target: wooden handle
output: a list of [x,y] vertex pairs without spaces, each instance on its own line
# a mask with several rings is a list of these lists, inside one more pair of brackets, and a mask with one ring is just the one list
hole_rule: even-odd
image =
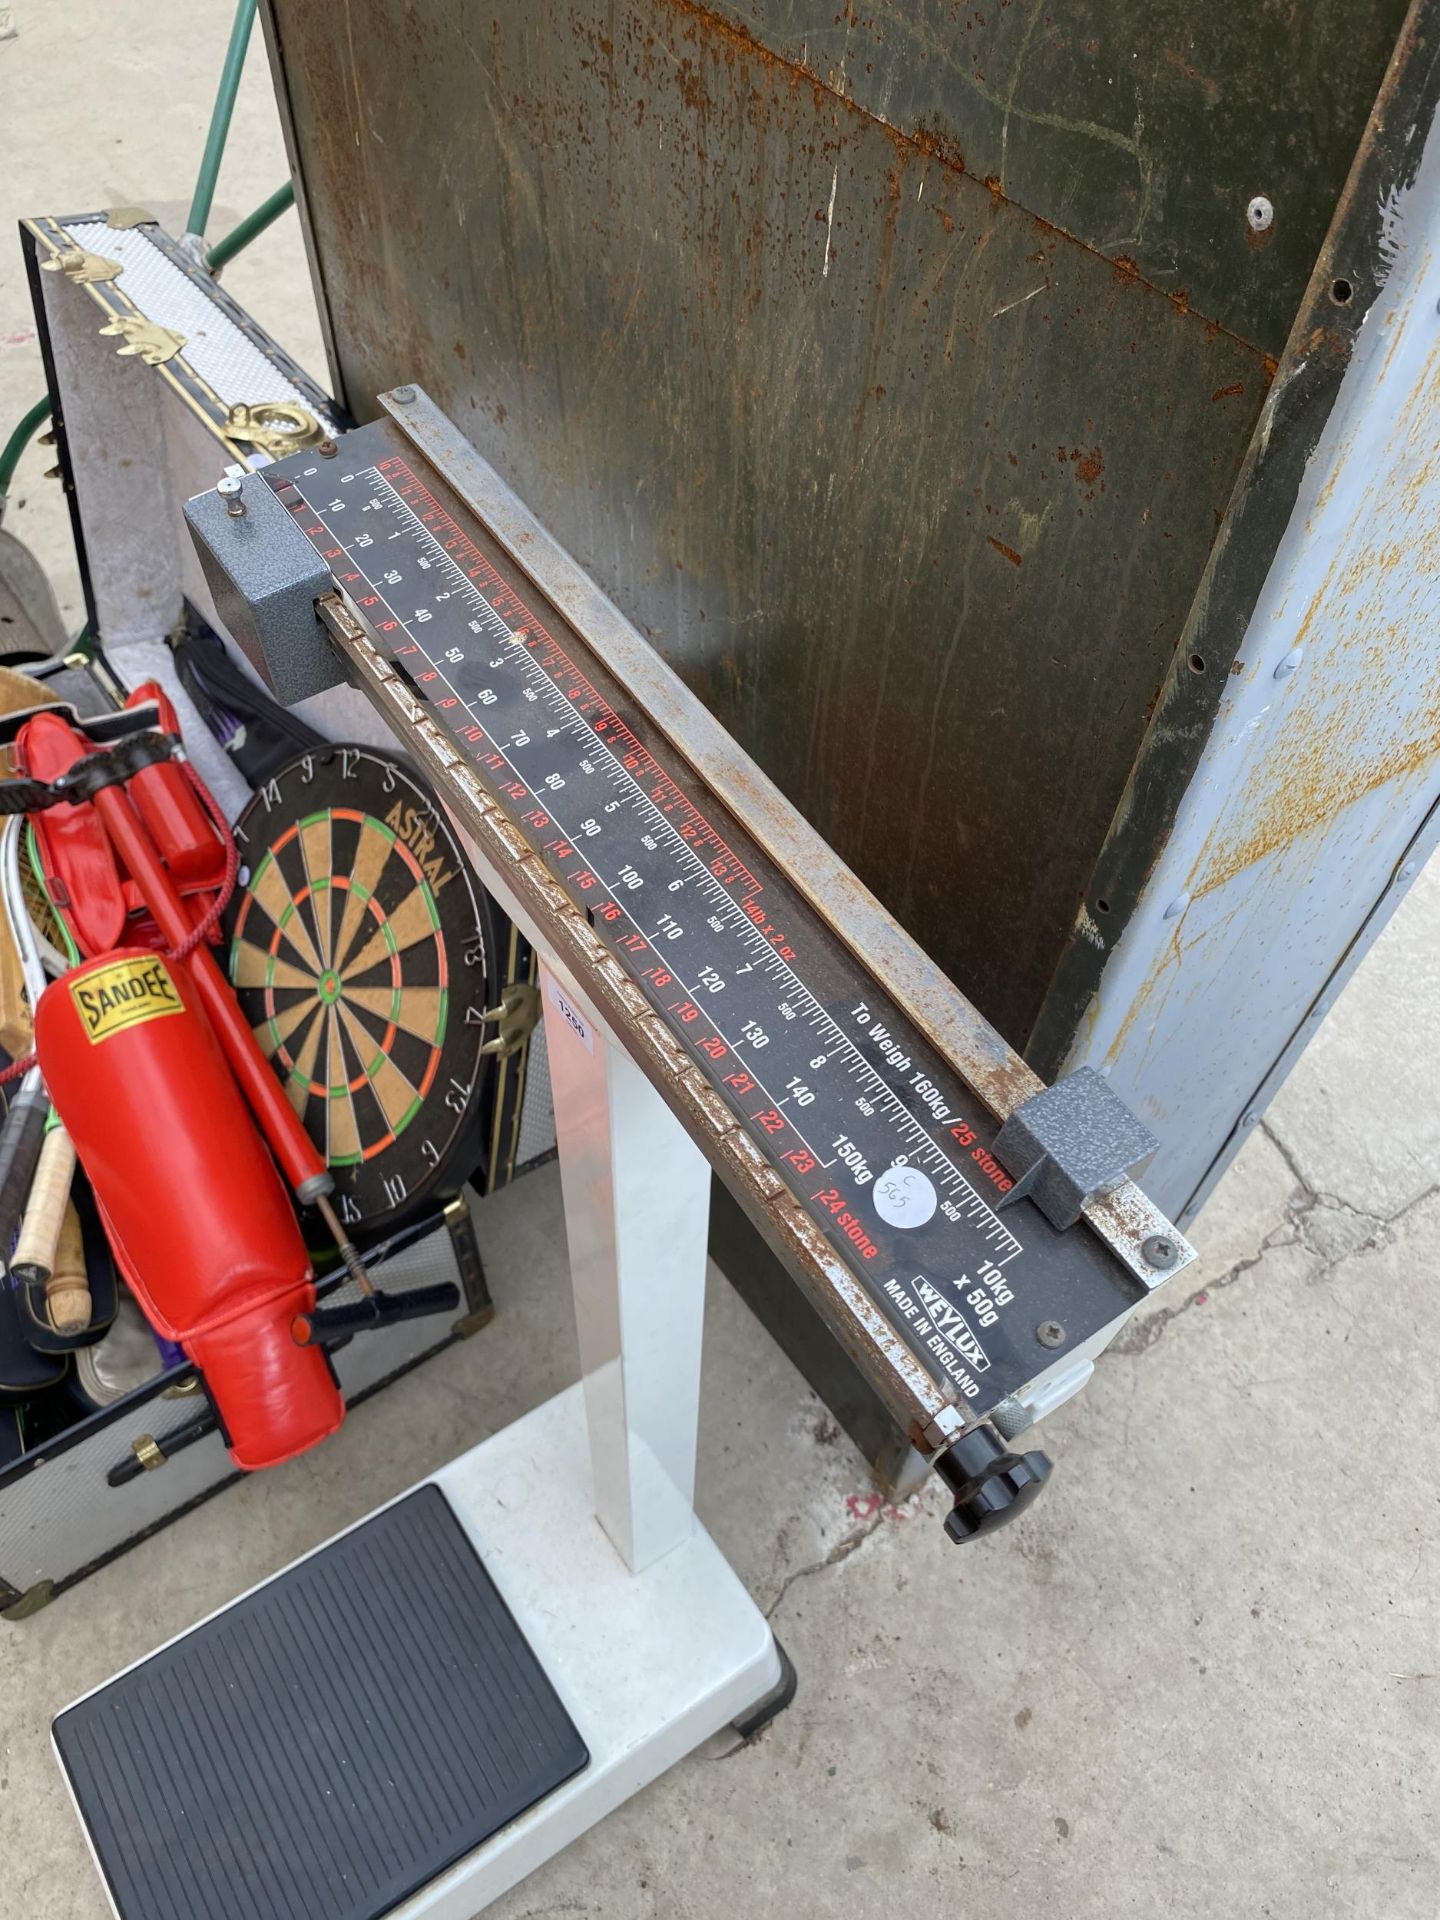
[[33,1030],[29,1005],[24,993],[24,979],[18,953],[3,906],[0,906],[0,1044],[14,1059],[29,1051],[33,1043]]
[[57,1253],[77,1157],[66,1128],[57,1124],[44,1137],[11,1267],[17,1279],[31,1285],[44,1280],[48,1313],[57,1332],[72,1332],[89,1324],[91,1305],[81,1254],[79,1284],[75,1272],[62,1276],[57,1273]]
[[80,1331],[89,1325],[93,1313],[80,1219],[73,1202],[67,1202],[62,1219],[52,1272],[45,1284],[46,1306],[52,1324],[58,1332]]

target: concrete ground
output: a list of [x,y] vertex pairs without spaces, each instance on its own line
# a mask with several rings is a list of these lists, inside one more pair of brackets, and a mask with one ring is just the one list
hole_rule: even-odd
[[[868,1920],[909,1912],[978,1920],[1054,1911],[1075,1920],[1233,1915],[1431,1920],[1440,1912],[1440,1568],[1434,1343],[1426,1320],[1440,1199],[1440,869],[1419,881],[1197,1226],[1204,1259],[1130,1327],[1085,1395],[1046,1424],[1057,1475],[1026,1521],[982,1548],[955,1553],[941,1537],[938,1487],[898,1511],[875,1505],[861,1463],[719,1277],[710,1289],[699,1503],[703,1519],[774,1621],[802,1674],[797,1704],[753,1747],[719,1738],[490,1910],[508,1920],[793,1914]],[[17,1628],[0,1625],[0,1849],[7,1911],[41,1920],[91,1920],[107,1911],[47,1746],[57,1708],[574,1377],[554,1170],[529,1178],[478,1213],[500,1311],[493,1327],[374,1399],[319,1453],[228,1492]],[[183,213],[228,25],[229,5],[168,0],[18,0],[15,40],[0,43],[5,215],[141,202],[168,217]],[[293,215],[230,270],[232,288],[304,362],[322,366]],[[285,175],[262,59],[248,68],[212,230],[218,235]],[[42,384],[17,249],[0,245],[0,423],[19,416]],[[69,617],[81,617],[63,515],[32,453],[8,524],[53,566]]]

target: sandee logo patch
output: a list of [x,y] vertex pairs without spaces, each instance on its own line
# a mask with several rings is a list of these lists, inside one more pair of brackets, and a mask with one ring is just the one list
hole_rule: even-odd
[[184,1012],[183,1003],[164,961],[158,958],[118,960],[70,983],[70,992],[90,1042],[98,1043],[147,1020]]

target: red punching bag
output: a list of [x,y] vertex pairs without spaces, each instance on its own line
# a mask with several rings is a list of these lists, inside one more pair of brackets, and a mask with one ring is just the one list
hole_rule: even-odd
[[54,982],[41,997],[35,1021],[37,1051],[47,1088],[94,1189],[122,1270],[159,1332],[181,1344],[202,1372],[237,1465],[251,1470],[281,1463],[338,1429],[344,1404],[323,1350],[295,1344],[291,1322],[316,1304],[309,1259],[286,1191],[215,1040],[186,967],[151,951],[130,948],[88,961]]

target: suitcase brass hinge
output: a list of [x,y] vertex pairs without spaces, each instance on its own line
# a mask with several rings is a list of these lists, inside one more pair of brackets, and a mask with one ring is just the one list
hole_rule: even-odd
[[229,408],[223,430],[226,438],[247,443],[275,460],[291,453],[316,446],[326,438],[326,430],[309,410],[289,399],[281,401],[237,403]]

